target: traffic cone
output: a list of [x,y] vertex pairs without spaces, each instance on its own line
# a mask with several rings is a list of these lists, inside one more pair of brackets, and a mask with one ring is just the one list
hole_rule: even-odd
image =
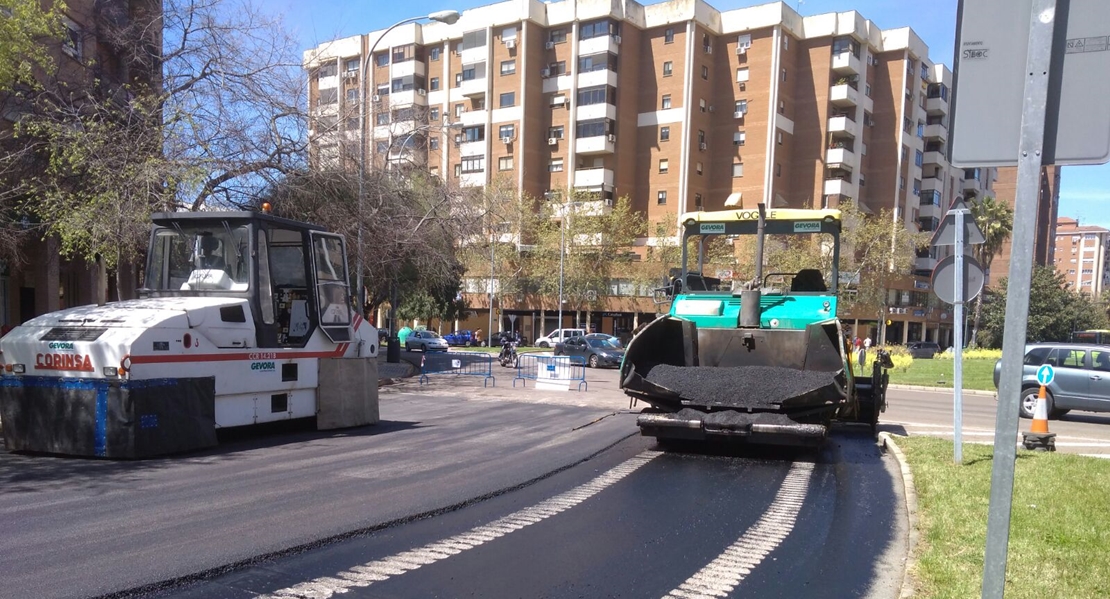
[[1030,431],[1023,434],[1023,445],[1026,449],[1040,451],[1055,451],[1054,434],[1049,432],[1048,425],[1048,412],[1045,386],[1041,385],[1039,390]]

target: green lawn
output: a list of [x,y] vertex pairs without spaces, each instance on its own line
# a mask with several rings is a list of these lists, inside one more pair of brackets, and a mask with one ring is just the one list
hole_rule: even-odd
[[[1110,461],[1059,453],[1036,453],[1019,450],[1016,468],[1005,594],[1008,599],[1077,599],[1110,597],[1110,520]],[[928,437],[896,438],[896,443],[904,450],[912,471],[919,504],[920,540],[914,574],[917,596],[927,599],[979,597],[982,578],[992,461],[992,446],[965,444],[963,466],[952,464],[952,442]]]
[[[953,388],[953,360],[947,359],[916,359],[904,370],[895,369],[890,371],[890,380],[891,384],[916,385],[949,388]],[[993,383],[993,371],[995,360],[963,360],[963,389],[995,391],[995,387]]]

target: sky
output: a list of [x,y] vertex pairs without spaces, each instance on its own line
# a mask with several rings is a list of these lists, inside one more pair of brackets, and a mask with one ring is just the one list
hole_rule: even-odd
[[[270,11],[284,15],[284,22],[298,37],[306,50],[327,41],[385,28],[400,20],[440,10],[452,9],[462,11],[492,3],[496,0],[411,0],[404,2],[372,0],[257,0]],[[884,30],[910,26],[929,47],[931,60],[951,66],[954,43],[957,0],[799,0],[790,0],[786,3],[805,16],[833,12],[855,10]],[[1097,225],[1110,228],[1110,165],[1095,166],[1069,166],[1062,169],[1059,216],[1078,218],[1082,224]],[[762,4],[767,0],[709,0],[709,4],[722,11]]]

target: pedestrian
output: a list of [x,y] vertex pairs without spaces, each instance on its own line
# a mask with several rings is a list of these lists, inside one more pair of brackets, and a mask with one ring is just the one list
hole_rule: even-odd
[[854,338],[853,346],[854,348],[857,353],[861,349],[862,345],[862,341],[858,336]]
[[474,340],[475,346],[480,347],[482,346],[482,329],[479,328],[475,331],[474,336]]
[[870,337],[866,337],[862,343],[859,350],[859,356],[858,360],[860,365],[863,366],[865,361],[867,352],[871,344],[871,340]]

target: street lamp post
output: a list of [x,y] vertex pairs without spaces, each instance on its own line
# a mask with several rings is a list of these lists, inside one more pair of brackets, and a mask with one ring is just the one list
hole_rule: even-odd
[[[453,10],[432,12],[426,16],[405,19],[390,26],[375,40],[362,62],[360,86],[359,120],[362,131],[360,143],[358,183],[358,220],[356,269],[356,286],[358,297],[359,314],[365,313],[365,290],[363,278],[363,234],[362,215],[364,199],[366,164],[366,147],[371,138],[372,124],[366,120],[366,107],[370,89],[368,78],[369,66],[373,59],[374,52],[379,44],[389,32],[401,25],[427,19],[451,25],[458,21],[460,14]],[[396,300],[397,296],[396,283],[391,290],[390,335],[387,357],[388,362],[397,363],[400,359],[400,350],[396,327]]]

